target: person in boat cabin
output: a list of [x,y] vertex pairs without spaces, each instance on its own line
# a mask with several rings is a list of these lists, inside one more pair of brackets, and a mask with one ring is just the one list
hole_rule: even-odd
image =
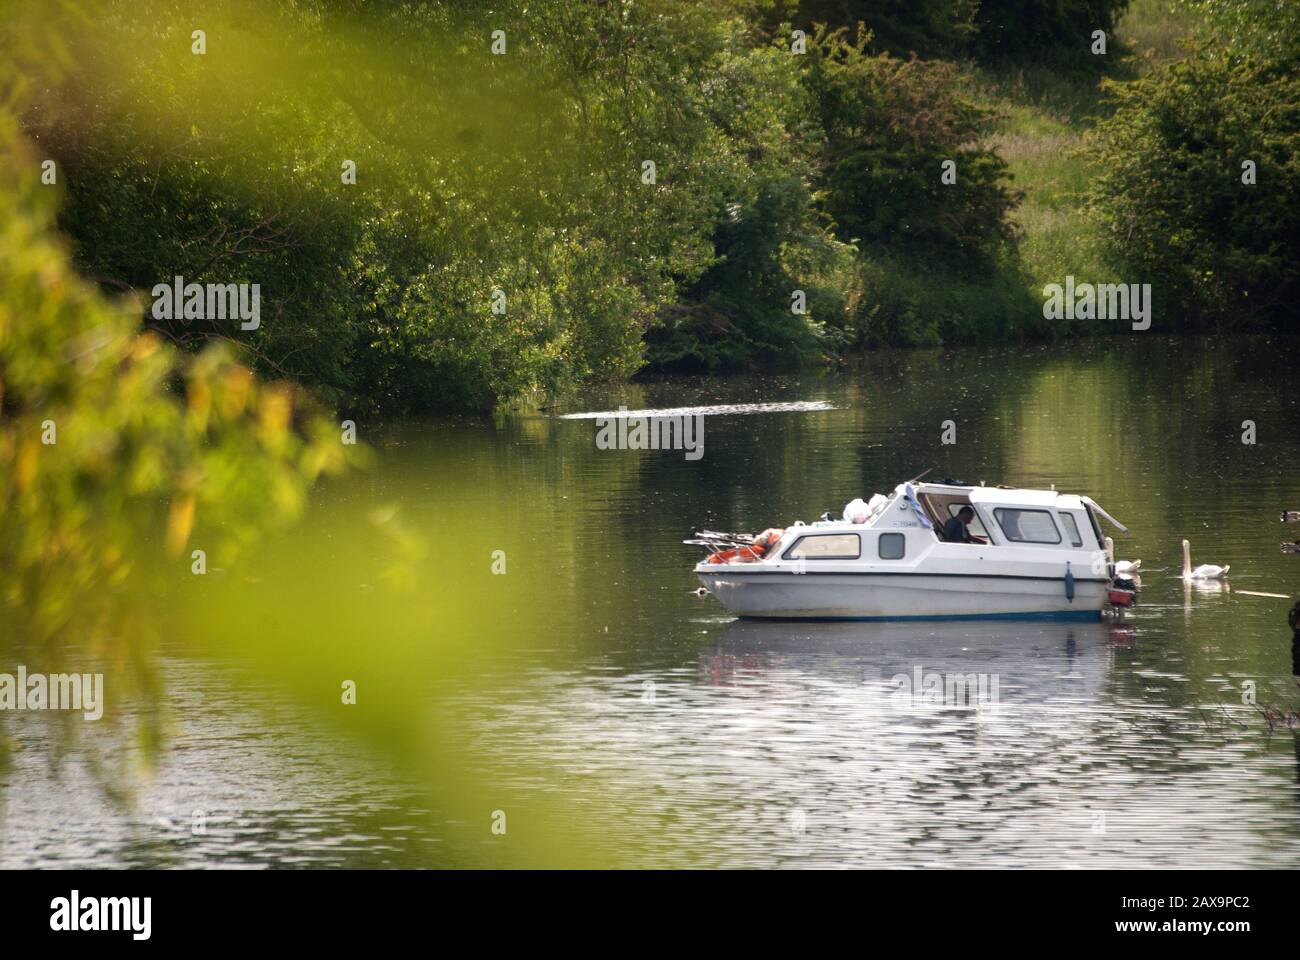
[[986,544],[984,538],[971,535],[969,531],[969,525],[975,515],[973,509],[969,506],[963,506],[956,515],[950,518],[943,527],[943,537],[946,542]]

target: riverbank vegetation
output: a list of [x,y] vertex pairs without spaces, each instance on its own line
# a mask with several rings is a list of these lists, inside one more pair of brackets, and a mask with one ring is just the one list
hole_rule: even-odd
[[1086,216],[1099,227],[1109,258],[1124,274],[1141,276],[1160,291],[1164,310],[1180,316],[1183,330],[1292,329],[1300,302],[1300,119],[1300,6],[1268,0],[1190,1],[1187,6],[1205,19],[1183,58],[1168,61],[1133,82],[1106,84],[1115,109],[1090,132],[1087,140],[1097,171],[1087,193]]
[[[1060,4],[949,0],[904,5],[812,0],[799,4],[670,2],[629,7],[561,4],[477,11],[459,7],[354,9],[322,1],[271,12],[221,4],[200,19],[179,3],[64,5],[50,27],[76,68],[53,76],[42,61],[27,61],[26,131],[63,174],[60,225],[73,240],[76,266],[106,291],[149,290],[159,282],[259,282],[266,322],[247,335],[218,319],[144,317],[145,323],[184,348],[237,339],[263,372],[308,383],[336,405],[391,411],[474,409],[590,380],[625,378],[639,371],[786,367],[873,347],[1108,331],[1086,320],[1067,328],[1041,317],[1041,285],[1064,278],[1154,280],[1164,305],[1161,328],[1284,326],[1292,304],[1294,232],[1294,111],[1287,108],[1294,16],[1267,0],[1222,3],[1096,0]],[[1199,151],[1194,118],[1179,126],[1191,96],[1206,126],[1234,108],[1211,151]],[[1254,189],[1240,182],[1237,154],[1259,153]],[[1202,31],[1190,61],[1178,39]],[[1096,53],[1094,30],[1106,31],[1106,53]],[[1194,170],[1178,150],[1198,152]]]
[[[39,16],[75,68],[57,73],[28,57],[20,115],[27,135],[61,172],[59,226],[71,240],[76,268],[111,295],[171,281],[260,284],[263,322],[251,333],[202,317],[141,319],[182,350],[234,339],[262,373],[306,383],[329,403],[366,413],[471,410],[645,371],[772,369],[816,362],[873,347],[1116,332],[1123,322],[1044,320],[1041,287],[1065,279],[1156,283],[1159,329],[1283,328],[1294,311],[1296,216],[1294,14],[1275,0],[1041,0],[934,0],[891,4],[838,0],[660,0],[637,4],[366,5],[316,0],[290,5],[216,4],[199,14],[175,0],[105,1],[59,5]],[[1256,183],[1241,183],[1241,160],[1254,157]]]

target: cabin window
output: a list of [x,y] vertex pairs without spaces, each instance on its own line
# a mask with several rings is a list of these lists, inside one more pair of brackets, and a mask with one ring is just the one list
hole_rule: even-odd
[[955,517],[964,507],[970,507],[975,512],[975,516],[968,526],[969,533],[974,536],[982,537],[987,540],[989,536],[985,528],[979,513],[970,502],[955,502],[949,503],[947,509],[950,516]]
[[783,555],[783,559],[838,560],[851,560],[860,558],[861,546],[858,534],[820,534],[801,536]]
[[1059,544],[1062,539],[1049,511],[1012,508],[996,508],[993,513],[1008,541],[1022,543],[1044,543]]
[[1070,513],[1060,512],[1058,514],[1066,533],[1074,547],[1082,547],[1082,538],[1076,520]]
[[880,559],[889,560],[902,559],[905,553],[905,536],[900,533],[883,533],[879,535],[878,546],[878,554]]

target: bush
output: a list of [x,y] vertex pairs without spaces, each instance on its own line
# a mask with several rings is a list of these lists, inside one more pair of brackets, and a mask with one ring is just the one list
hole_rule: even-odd
[[862,22],[872,35],[869,47],[876,52],[883,52],[902,57],[912,54],[925,57],[949,57],[963,55],[977,33],[976,17],[981,0],[801,0],[797,12],[796,25],[821,24],[852,29]]
[[853,347],[868,349],[880,346],[935,346],[948,343],[1015,339],[1034,336],[1052,336],[1055,331],[1042,316],[1041,301],[1035,298],[1013,259],[1000,264],[986,275],[972,276],[963,271],[883,257],[868,258],[861,262],[851,306],[847,335]]
[[[1013,238],[1009,216],[1019,197],[1010,187],[1006,164],[992,151],[978,145],[990,115],[957,94],[961,76],[952,65],[899,59],[865,53],[869,35],[861,31],[851,43],[843,30],[820,33],[810,48],[803,82],[812,100],[823,144],[818,166],[825,207],[835,222],[836,235],[868,252],[881,251],[892,257],[914,256],[968,264],[971,269],[984,269]],[[955,162],[955,184],[943,183],[944,163]]]
[[[1234,53],[1231,46],[1203,39],[1186,61],[1171,64],[1134,83],[1110,86],[1118,104],[1115,113],[1097,127],[1091,142],[1100,171],[1089,200],[1091,213],[1102,223],[1112,255],[1135,273],[1131,281],[1153,282],[1158,324],[1187,329],[1215,326],[1276,327],[1293,318],[1300,299],[1300,76],[1280,63]],[[1255,163],[1255,185],[1243,184],[1243,161]]]
[[1300,5],[1290,0],[1174,0],[1176,5],[1195,14],[1202,22],[1201,34],[1212,44],[1235,55],[1248,54],[1282,64],[1295,64],[1300,57]]
[[1094,30],[1106,31],[1110,45],[1119,17],[1129,5],[1129,0],[981,0],[976,20],[976,33],[972,48],[973,55],[985,62],[1012,60],[1019,61],[1054,62],[1072,66],[1100,70],[1108,59],[1091,54]]
[[[675,303],[660,310],[657,324],[647,332],[650,360],[658,369],[773,367],[794,365],[822,359],[828,350],[823,321],[842,315],[842,299],[826,286],[835,262],[851,257],[851,251],[831,239],[819,213],[813,189],[819,141],[807,92],[800,82],[802,57],[793,57],[784,41],[752,48],[745,32],[734,24],[724,32],[726,41],[708,64],[707,91],[697,91],[699,115],[707,130],[705,146],[692,171],[693,189],[701,197],[696,215],[706,227],[707,261],[695,278],[678,277],[680,294]],[[806,313],[792,311],[794,292],[803,291]]]
[[1110,37],[1130,0],[801,0],[797,9],[797,26],[823,23],[831,27],[853,29],[861,22],[872,34],[868,49],[904,57],[912,53],[925,58],[956,58],[970,56],[982,62],[1041,62],[1097,70],[1107,61],[1091,54],[1092,32],[1102,28]]

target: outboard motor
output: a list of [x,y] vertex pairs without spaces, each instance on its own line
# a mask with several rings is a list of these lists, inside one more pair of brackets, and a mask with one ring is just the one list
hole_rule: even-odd
[[1138,591],[1136,583],[1131,579],[1115,577],[1108,588],[1108,602],[1117,607],[1130,607],[1135,603]]

